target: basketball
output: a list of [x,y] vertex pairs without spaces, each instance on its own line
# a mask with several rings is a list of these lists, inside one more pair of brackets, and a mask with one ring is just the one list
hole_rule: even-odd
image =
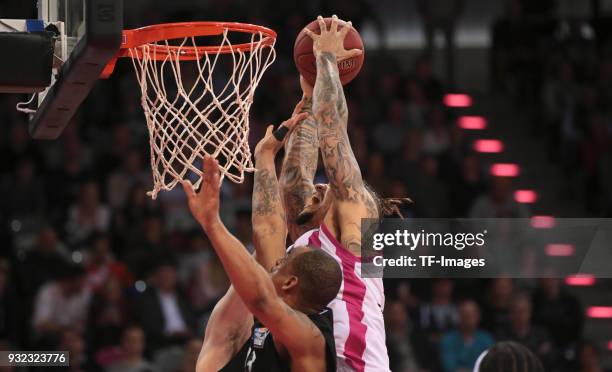
[[[294,47],[294,61],[299,72],[310,85],[314,86],[316,78],[316,62],[313,50],[313,41],[303,29],[297,36]],[[355,28],[352,28],[346,36],[344,43],[345,50],[360,49],[364,52],[361,55],[344,60],[338,63],[340,78],[343,85],[347,84],[355,78],[359,73],[363,65],[365,52],[362,40],[360,35]],[[318,34],[320,31],[318,21],[315,20],[305,27]],[[331,18],[324,18],[328,29],[331,24]],[[342,29],[343,25],[339,24],[339,29]]]

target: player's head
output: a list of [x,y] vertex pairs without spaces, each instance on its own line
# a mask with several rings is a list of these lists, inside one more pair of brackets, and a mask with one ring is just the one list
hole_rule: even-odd
[[298,306],[319,311],[335,298],[340,288],[342,277],[341,269],[335,259],[320,249],[306,246],[297,246],[289,250],[284,257],[278,260],[276,264],[271,270],[272,279],[278,294],[291,306]]
[[485,355],[480,357],[477,366],[474,370],[476,372],[543,372],[544,368],[536,356],[528,349],[524,346],[515,342],[500,342],[487,351]]
[[305,205],[303,209],[299,214],[296,221],[297,224],[302,225],[308,223],[320,224],[334,202],[334,195],[329,184],[316,184],[313,193],[305,201]]

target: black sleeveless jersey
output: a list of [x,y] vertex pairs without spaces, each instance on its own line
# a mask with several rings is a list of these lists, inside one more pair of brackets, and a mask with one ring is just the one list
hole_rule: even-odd
[[[289,357],[284,358],[277,352],[271,333],[261,323],[255,320],[251,336],[236,355],[234,355],[228,364],[219,371],[222,372],[291,372]],[[336,372],[336,357],[335,344],[333,332],[333,318],[332,311],[326,308],[324,311],[318,314],[308,315],[309,319],[319,328],[325,340],[326,372]]]

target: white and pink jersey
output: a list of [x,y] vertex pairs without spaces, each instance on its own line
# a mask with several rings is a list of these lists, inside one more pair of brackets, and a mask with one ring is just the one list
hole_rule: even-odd
[[338,366],[337,371],[372,372],[389,372],[389,363],[385,340],[385,332],[383,314],[385,298],[382,278],[361,278],[361,260],[341,245],[330,232],[324,224],[318,229],[310,230],[295,241],[294,246],[300,246],[309,245],[321,248],[336,259],[342,269],[343,281],[337,297],[328,305],[333,311],[335,340]]

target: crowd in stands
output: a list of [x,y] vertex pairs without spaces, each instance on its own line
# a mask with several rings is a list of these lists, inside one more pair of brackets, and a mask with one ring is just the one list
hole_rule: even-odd
[[608,18],[556,17],[555,7],[556,1],[533,2],[517,0],[507,0],[505,13],[492,27],[492,76],[495,87],[506,92],[530,113],[530,120],[526,122],[547,146],[550,162],[561,167],[567,180],[564,198],[581,200],[589,216],[612,216],[612,55],[612,45],[609,32],[610,27]]
[[[57,141],[42,142],[29,139],[26,118],[13,109],[22,96],[0,96],[0,215],[2,248],[0,263],[0,350],[70,350],[73,371],[193,371],[208,315],[230,284],[205,235],[190,216],[182,188],[163,193],[153,202],[146,194],[151,188],[146,126],[139,101],[141,96],[129,64],[120,65],[113,79],[99,83],[71,124]],[[345,89],[350,113],[349,130],[352,146],[367,182],[384,197],[411,197],[415,202],[404,210],[407,217],[528,217],[530,211],[513,201],[509,179],[489,177],[457,126],[452,112],[441,104],[446,85],[434,75],[426,55],[407,65],[390,54],[369,53],[362,73]],[[593,372],[599,363],[597,348],[581,340],[583,312],[580,304],[557,280],[519,281],[508,279],[457,281],[441,279],[432,281],[398,280],[385,282],[388,301],[385,307],[389,353],[393,372],[470,370],[479,354],[499,340],[515,340],[536,353],[551,371]],[[298,78],[291,56],[293,36],[319,12],[304,4],[297,8],[285,4],[266,14],[268,0],[243,2],[211,1],[197,13],[166,3],[174,13],[166,18],[158,3],[128,17],[128,25],[206,18],[239,20],[268,25],[279,32],[278,60],[259,86],[251,115],[251,146],[256,143],[268,123],[279,123],[289,115],[300,96]],[[606,113],[598,109],[612,75],[610,62],[598,64],[598,70],[608,80],[585,81],[568,60],[542,82],[542,98],[550,127],[559,129],[558,153],[570,145],[589,166],[574,165],[576,169],[596,171],[600,154],[579,152],[581,144],[602,139],[597,134]],[[222,190],[222,218],[240,240],[251,248],[250,202],[253,178],[249,177],[242,185],[225,181]],[[366,2],[336,1],[335,9],[358,25],[371,19],[372,13]],[[574,113],[562,112],[567,106],[557,99],[574,99]],[[579,141],[564,135],[572,128],[584,134]],[[584,114],[585,121],[578,122],[578,111]],[[320,168],[316,180],[325,180]],[[507,71],[505,77],[521,79]],[[591,104],[583,113],[582,104]]]

